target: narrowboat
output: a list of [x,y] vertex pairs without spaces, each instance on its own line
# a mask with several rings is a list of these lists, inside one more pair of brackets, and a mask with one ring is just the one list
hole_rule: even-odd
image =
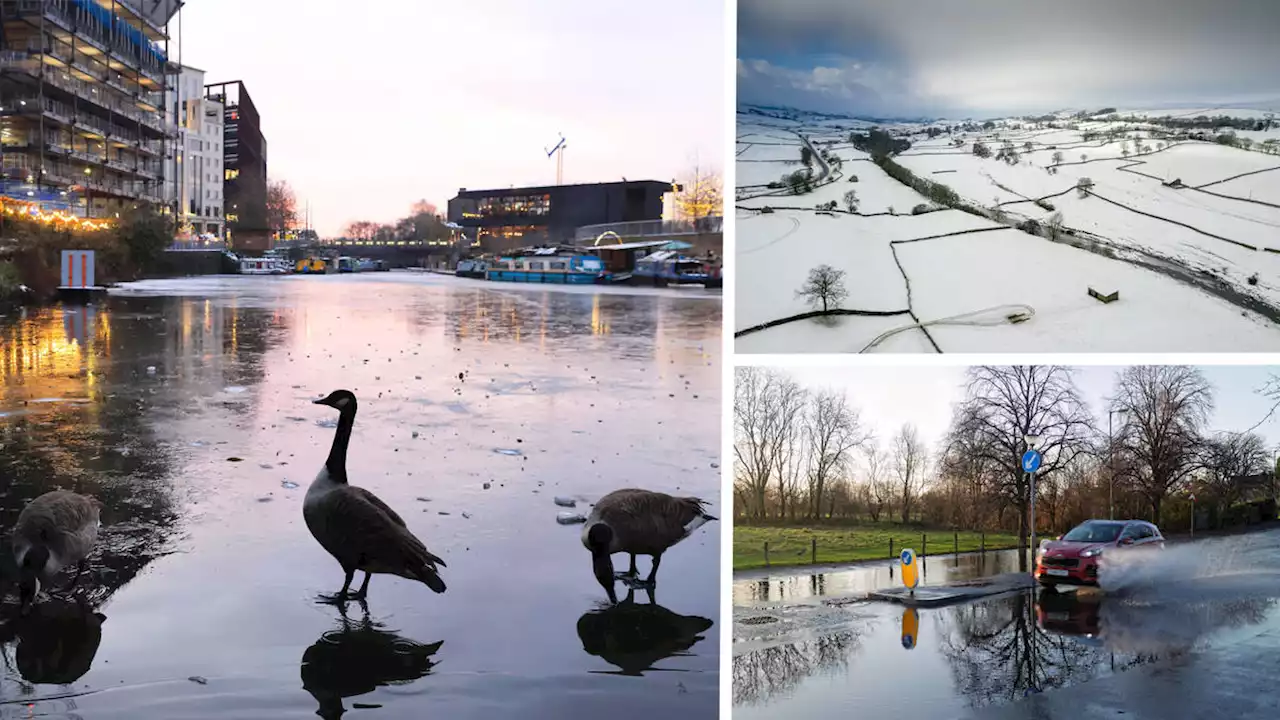
[[241,258],[239,262],[239,273],[247,275],[281,275],[289,273],[289,268],[286,262],[276,257],[265,256],[255,258],[247,257]]
[[631,276],[631,284],[660,286],[675,285],[700,285],[704,287],[722,287],[722,279],[719,267],[707,261],[683,255],[673,250],[660,250],[638,260]]
[[460,277],[478,279],[485,279],[487,270],[489,266],[488,261],[483,259],[463,259],[458,262],[455,268],[455,276]]
[[496,258],[485,271],[486,280],[495,281],[559,284],[594,284],[606,275],[604,264],[600,258],[592,255],[562,252],[555,248],[537,248],[526,254]]
[[337,273],[351,273],[358,272],[358,264],[356,259],[348,256],[342,256],[337,258]]
[[316,257],[311,257],[297,261],[294,272],[301,274],[324,274],[328,272],[328,265],[324,259]]

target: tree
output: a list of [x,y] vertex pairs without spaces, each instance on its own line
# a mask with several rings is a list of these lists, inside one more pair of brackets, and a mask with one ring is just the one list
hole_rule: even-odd
[[[1269,475],[1271,460],[1264,438],[1254,433],[1220,433],[1216,437],[1206,440],[1202,447],[1202,464],[1205,470],[1205,482],[1212,496],[1222,508],[1227,508],[1244,498],[1251,490],[1264,489],[1256,480],[1261,476]],[[1264,488],[1269,492],[1271,485],[1269,476]]]
[[922,488],[927,460],[927,452],[915,426],[909,423],[903,425],[893,440],[893,466],[896,477],[901,520],[904,524],[909,522],[914,503]]
[[675,201],[677,213],[680,219],[694,221],[704,218],[722,216],[724,204],[722,178],[716,173],[695,163],[682,182]]
[[116,231],[134,264],[141,270],[151,270],[167,248],[173,243],[175,228],[170,215],[161,214],[149,203],[140,203],[122,214]]
[[280,232],[293,228],[297,222],[297,201],[293,189],[286,181],[269,181],[267,189],[267,221],[268,229],[274,232]]
[[1080,155],[1080,159],[1082,163],[1087,161],[1087,154],[1082,154]]
[[821,304],[821,311],[826,314],[833,306],[837,307],[848,295],[844,282],[845,271],[837,270],[828,265],[823,264],[812,269],[809,274],[806,282],[797,293],[797,297],[804,299],[807,303],[815,307]]
[[872,441],[864,446],[864,461],[866,466],[868,494],[869,498],[868,511],[873,522],[878,522],[882,511],[891,504],[894,494],[894,485],[887,471],[889,459],[876,442]]
[[813,152],[807,144],[802,144],[800,148],[801,162],[806,168],[811,168],[813,164]]
[[[749,501],[744,513],[749,517],[764,518],[767,512],[766,499],[770,483],[777,477],[779,490],[783,490],[783,463],[797,442],[800,429],[799,421],[804,391],[793,379],[778,370],[756,367],[740,367],[735,370],[734,423],[734,476],[735,490]],[[785,494],[781,499],[785,511]]]
[[1053,153],[1052,159],[1054,164],[1061,164],[1063,160],[1064,156],[1061,151],[1057,151]]
[[1055,212],[1047,219],[1046,226],[1051,240],[1057,240],[1060,236],[1062,232],[1064,219],[1061,212]]
[[[1044,457],[1037,477],[1048,477],[1092,450],[1092,417],[1082,399],[1069,367],[1040,365],[1036,366],[982,366],[969,368],[965,398],[956,409],[948,436],[948,451],[990,469],[992,489],[1018,512],[1018,536],[1025,545],[1028,534],[1027,518],[1030,500],[1030,490],[1026,473],[1021,470],[1020,458],[1027,449],[1026,435],[1036,434],[1039,438],[1038,449]],[[1021,568],[1027,568],[1024,556],[1020,558]]]
[[986,159],[991,157],[992,154],[990,148],[984,143],[975,141],[972,152],[975,156]]
[[847,398],[843,392],[832,390],[822,390],[811,395],[805,423],[806,439],[811,450],[808,476],[810,481],[809,494],[811,516],[816,520],[822,520],[822,501],[826,498],[835,477],[848,467],[853,450],[867,441],[869,435],[862,429],[858,411],[848,404]]
[[411,207],[411,216],[425,215],[434,216],[439,216],[438,207],[424,198],[413,203]]
[[797,195],[802,194],[811,190],[811,177],[804,171],[798,170],[784,176],[784,180],[793,194]]
[[1081,177],[1077,183],[1077,188],[1080,199],[1087,198],[1094,185],[1093,181],[1087,177]]
[[856,191],[850,190],[844,194],[843,198],[845,206],[850,213],[856,212],[858,207],[858,199]]
[[1112,408],[1127,411],[1127,419],[1117,443],[1117,455],[1127,460],[1119,471],[1150,505],[1152,522],[1159,523],[1163,500],[1197,468],[1203,428],[1213,407],[1212,389],[1198,369],[1186,366],[1143,366],[1129,366],[1120,375]]

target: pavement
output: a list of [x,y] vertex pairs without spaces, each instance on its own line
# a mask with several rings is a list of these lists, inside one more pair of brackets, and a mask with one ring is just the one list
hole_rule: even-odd
[[967,602],[1011,592],[1034,588],[1035,582],[1028,573],[1007,573],[987,578],[959,582],[946,585],[918,587],[912,590],[905,587],[886,588],[868,593],[868,599],[893,602],[909,607],[939,607]]

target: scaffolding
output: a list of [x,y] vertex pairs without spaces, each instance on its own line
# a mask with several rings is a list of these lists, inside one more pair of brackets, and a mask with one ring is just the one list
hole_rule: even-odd
[[170,61],[167,25],[156,26],[151,19],[121,0],[0,0],[0,163],[0,194],[59,207],[87,217],[110,217],[142,201],[163,207],[168,201],[166,162],[177,157],[177,108],[167,108],[167,93],[180,68]]

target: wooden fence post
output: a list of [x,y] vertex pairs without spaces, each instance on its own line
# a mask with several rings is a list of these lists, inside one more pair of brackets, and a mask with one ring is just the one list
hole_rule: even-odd
[[986,551],[985,546],[985,532],[982,532],[980,536],[980,550],[984,555]]
[[768,541],[764,541],[764,554],[765,566],[768,567],[770,566],[769,551],[769,545]]
[[921,552],[920,555],[922,557],[927,555],[927,534],[922,534]]
[[894,539],[891,537],[889,540],[889,558],[891,559],[895,557],[894,548]]
[[958,554],[958,531],[954,535],[954,554]]
[[817,564],[817,541],[816,537],[811,538],[811,564]]

